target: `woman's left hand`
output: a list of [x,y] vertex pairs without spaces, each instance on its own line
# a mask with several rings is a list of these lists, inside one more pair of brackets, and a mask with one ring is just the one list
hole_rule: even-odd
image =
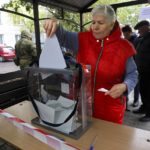
[[109,91],[104,94],[107,95],[108,95],[115,99],[122,96],[123,94],[127,89],[127,85],[124,83],[120,83],[122,84],[117,84],[112,87]]

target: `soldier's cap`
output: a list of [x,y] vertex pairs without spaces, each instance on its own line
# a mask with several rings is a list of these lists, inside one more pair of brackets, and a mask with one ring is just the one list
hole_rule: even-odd
[[32,38],[31,34],[27,31],[26,30],[22,30],[21,33],[21,37],[24,38],[22,37],[27,38]]
[[150,26],[150,22],[146,20],[143,20],[139,22],[135,25],[134,29],[136,30],[140,28],[141,27],[146,26]]

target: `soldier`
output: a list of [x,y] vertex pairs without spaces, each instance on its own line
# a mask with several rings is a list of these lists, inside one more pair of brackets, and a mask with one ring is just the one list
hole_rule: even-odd
[[36,61],[37,59],[37,53],[35,44],[32,42],[32,38],[30,34],[31,33],[26,32],[28,31],[23,30],[21,33],[21,39],[18,41],[17,42],[15,45],[16,54],[16,58],[14,60],[15,64],[21,67],[19,68],[22,70],[26,67],[32,66]]

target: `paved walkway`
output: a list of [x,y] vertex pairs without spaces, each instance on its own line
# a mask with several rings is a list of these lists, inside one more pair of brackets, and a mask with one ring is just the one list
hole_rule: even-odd
[[20,70],[18,66],[15,65],[13,61],[9,61],[7,62],[0,62],[0,74],[2,74],[15,71]]
[[134,114],[132,111],[136,109],[138,108],[136,108],[131,106],[131,105],[133,102],[133,92],[129,95],[129,98],[128,109],[131,111],[127,111],[125,112],[124,123],[122,124],[126,125],[131,126],[133,127],[142,129],[150,131],[150,122],[142,122],[138,121],[139,118],[143,116],[144,115],[138,114]]

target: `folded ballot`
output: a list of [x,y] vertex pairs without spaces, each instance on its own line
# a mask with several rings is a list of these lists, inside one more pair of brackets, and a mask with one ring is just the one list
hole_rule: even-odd
[[39,60],[39,67],[42,68],[49,68],[62,69],[66,68],[66,63],[62,53],[62,50],[61,49],[58,41],[56,35],[52,36],[54,37],[48,38],[46,39],[43,50],[42,50]]
[[[36,100],[35,101],[36,104],[38,108],[40,114],[41,120],[51,123],[55,124],[59,124],[65,121],[65,120],[72,112],[76,104],[76,101],[74,100],[69,99],[62,96],[61,96],[56,100],[48,100],[46,104],[44,104]],[[51,127],[54,128],[58,128],[56,129],[65,132],[63,133],[68,133],[73,132],[74,129],[75,131],[74,119],[75,121],[75,116],[73,116],[69,121],[58,127]]]

